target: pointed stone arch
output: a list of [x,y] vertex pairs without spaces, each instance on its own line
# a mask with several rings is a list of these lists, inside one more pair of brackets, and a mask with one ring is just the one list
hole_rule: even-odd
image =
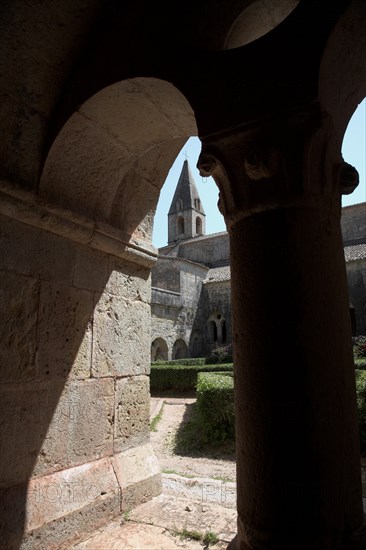
[[174,342],[174,343],[172,351],[172,359],[179,359],[183,358],[188,357],[188,349],[187,345],[183,339],[179,339]]

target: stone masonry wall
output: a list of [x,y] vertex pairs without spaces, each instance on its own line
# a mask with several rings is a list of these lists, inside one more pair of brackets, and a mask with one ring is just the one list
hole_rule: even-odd
[[341,224],[343,240],[344,244],[347,245],[362,243],[366,242],[366,202],[342,208]]
[[202,263],[210,267],[224,263],[228,263],[230,257],[229,242],[229,237],[227,233],[222,233],[222,234],[210,236],[206,236],[203,238],[198,238],[181,244],[179,251],[179,255],[194,262]]
[[357,334],[366,334],[366,260],[355,261],[347,262],[347,275],[350,301],[355,309]]
[[211,350],[213,342],[207,321],[213,313],[218,312],[225,319],[226,327],[226,342],[231,344],[232,340],[231,306],[231,285],[230,281],[224,281],[204,284],[204,299],[203,303],[204,307],[204,320],[205,320],[203,333],[205,336],[205,353],[209,354]]
[[[196,318],[200,295],[202,290],[202,282],[208,270],[205,266],[201,266],[183,259],[159,257],[157,262],[152,271],[153,287],[160,285],[160,288],[153,288],[152,298],[152,308],[151,339],[152,343],[156,338],[162,338],[168,345],[168,358],[171,359],[173,347],[176,340],[183,340],[189,349],[193,325]],[[168,294],[167,289],[174,292],[174,294]],[[179,294],[175,291],[179,287]]]
[[[36,538],[49,550],[59,548],[64,541],[104,523],[117,514],[159,493],[161,489],[161,476],[149,442],[150,288],[149,268],[132,263],[3,216],[0,220],[0,306],[2,321],[0,329],[3,346],[0,352],[2,414],[0,428],[2,455],[0,466],[0,538],[7,548],[17,547],[33,549]],[[67,513],[69,520],[66,528],[63,519]]]

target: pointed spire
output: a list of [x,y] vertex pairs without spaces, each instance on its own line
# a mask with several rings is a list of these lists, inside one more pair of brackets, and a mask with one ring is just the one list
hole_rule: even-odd
[[182,169],[173,198],[168,214],[168,243],[170,244],[179,240],[189,239],[200,235],[205,234],[205,213],[202,206],[196,185],[187,160],[184,160]]
[[183,211],[192,208],[200,212],[205,215],[200,199],[198,191],[187,159],[184,160],[182,169],[174,195],[169,211],[169,214],[174,214],[179,211]]

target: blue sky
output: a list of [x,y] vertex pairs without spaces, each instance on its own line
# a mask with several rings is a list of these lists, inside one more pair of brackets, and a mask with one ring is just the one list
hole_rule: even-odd
[[[196,137],[192,137],[185,144],[171,168],[161,191],[154,221],[153,240],[154,246],[161,247],[167,245],[167,215],[181,171],[185,156],[185,152],[188,156],[188,160],[206,215],[206,234],[220,232],[226,230],[224,219],[217,208],[218,190],[213,178],[202,179],[196,167],[201,148],[200,140]],[[366,100],[362,101],[349,123],[343,140],[342,153],[344,160],[357,168],[360,176],[360,184],[351,195],[344,195],[342,199],[342,207],[366,201],[366,188],[365,184],[366,170]]]

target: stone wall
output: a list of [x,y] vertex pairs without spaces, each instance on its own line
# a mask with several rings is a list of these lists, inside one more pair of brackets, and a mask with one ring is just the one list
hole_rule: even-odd
[[179,251],[179,255],[184,258],[188,259],[192,261],[204,264],[210,267],[215,265],[219,265],[224,263],[228,263],[230,256],[229,241],[229,237],[227,233],[221,233],[215,235],[194,239],[180,245]]
[[347,262],[347,276],[350,301],[355,310],[356,322],[356,334],[366,334],[366,260],[365,260],[351,261]]
[[168,346],[168,359],[171,359],[174,345],[177,340],[182,340],[189,350],[193,327],[197,314],[202,287],[202,281],[206,276],[208,268],[183,259],[159,256],[155,266],[152,271],[152,281],[153,287],[151,305],[152,322],[151,331],[151,342],[161,337]]
[[349,245],[361,243],[366,243],[366,202],[342,208],[341,223],[343,241],[345,245]]
[[[211,351],[213,343],[212,332],[209,325],[210,320],[216,318],[219,314],[221,317],[221,322],[224,318],[226,329],[226,344],[230,344],[232,341],[231,305],[231,281],[224,281],[222,282],[213,282],[204,284],[204,298],[203,302],[204,308],[204,319],[203,321],[205,341],[205,353],[208,355]],[[217,342],[221,344],[222,342]]]
[[[2,404],[0,481],[1,485],[0,512],[0,537],[6,548],[19,547],[30,549],[40,540],[48,550],[59,548],[62,543],[104,523],[117,514],[159,493],[161,489],[161,475],[149,442],[150,269],[66,238],[1,215],[0,236],[0,284],[1,332],[1,400]],[[69,518],[65,528],[64,516]]]

